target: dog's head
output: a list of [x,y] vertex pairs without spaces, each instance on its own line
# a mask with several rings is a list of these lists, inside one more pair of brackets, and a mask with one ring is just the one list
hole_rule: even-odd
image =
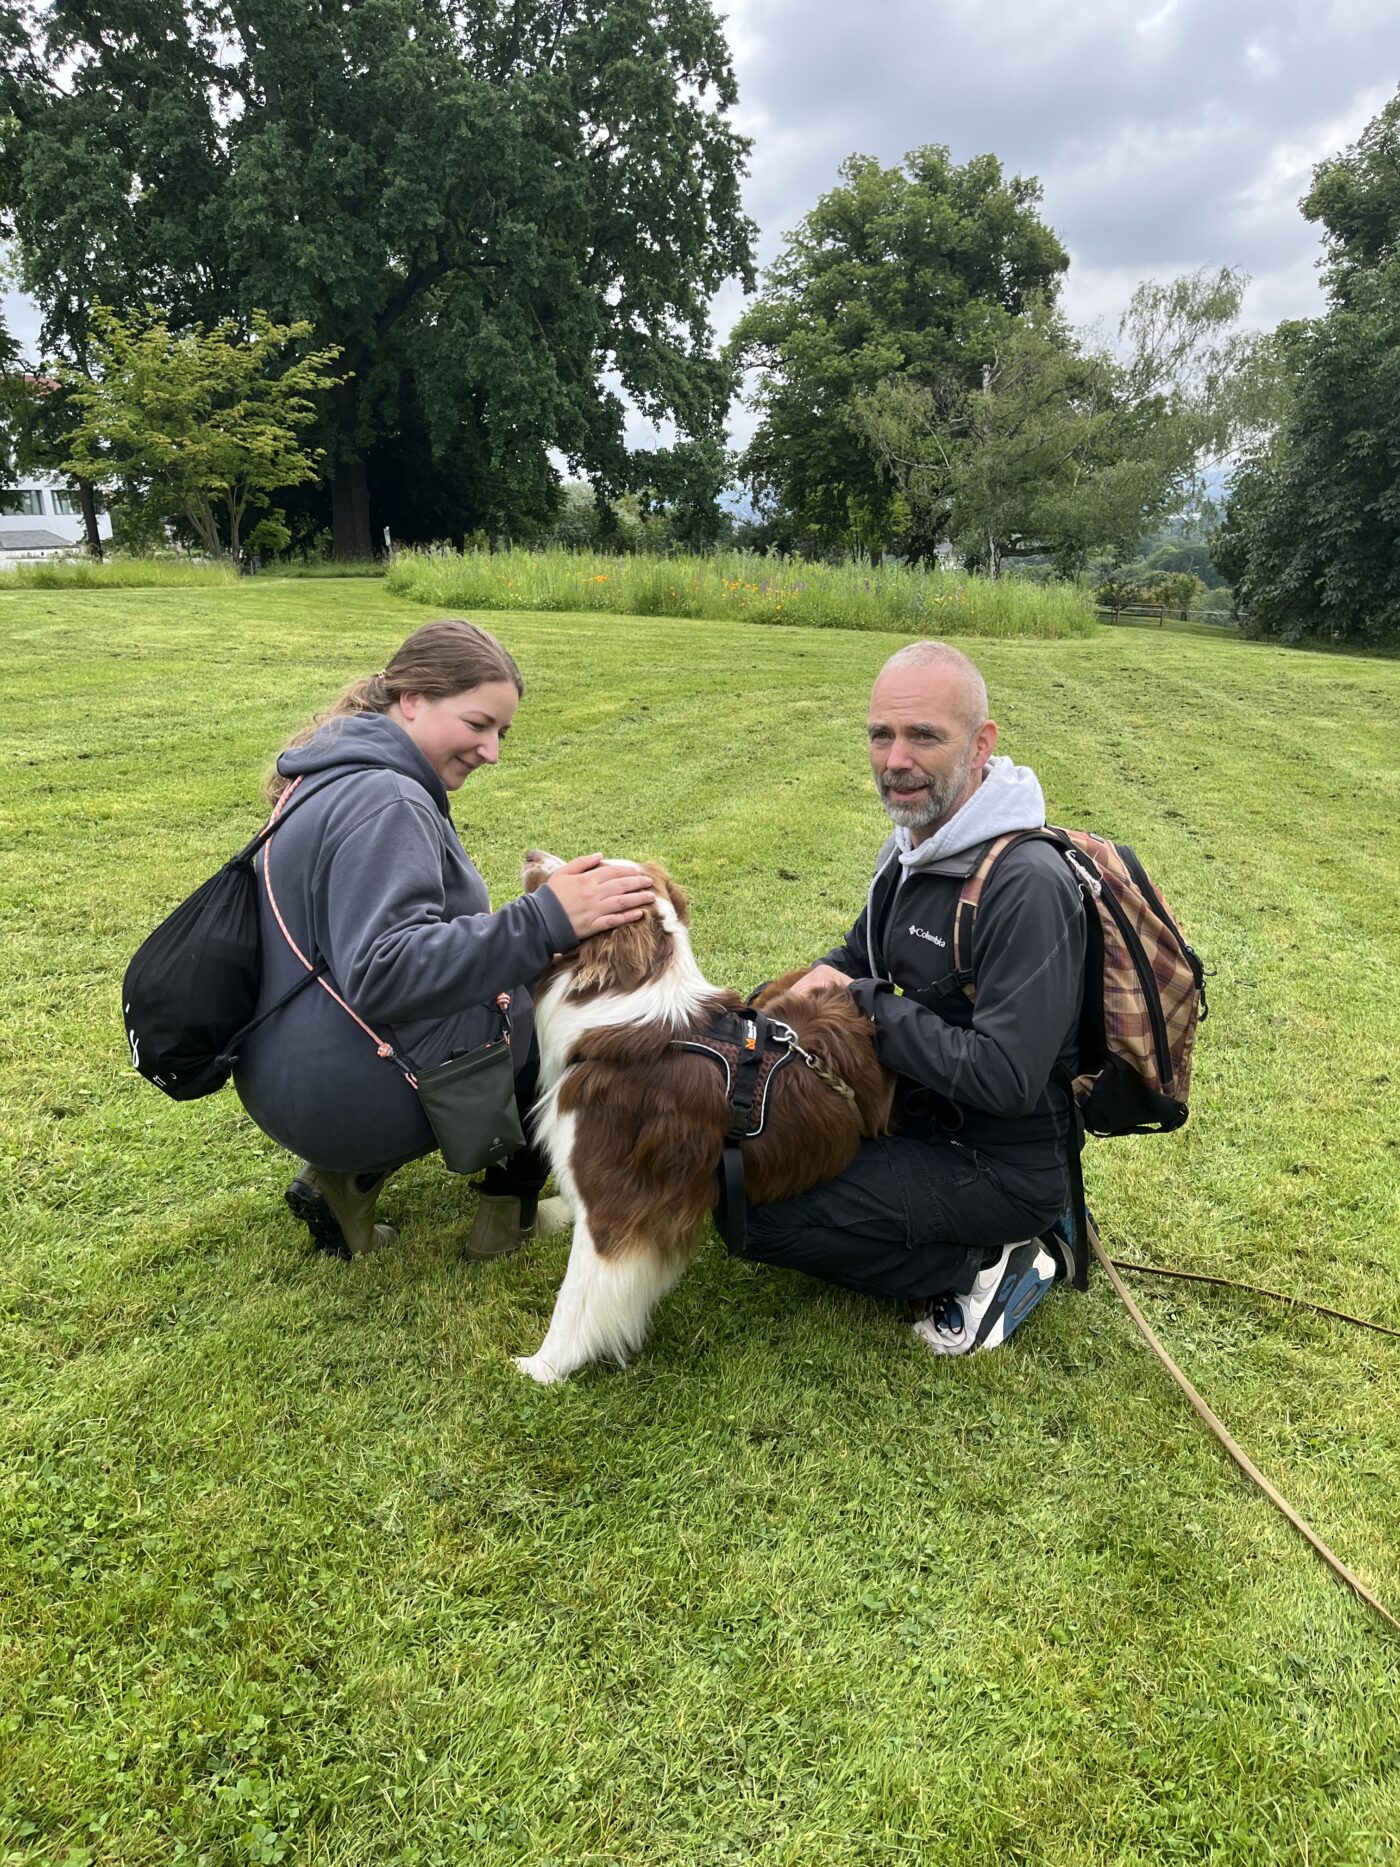
[[[653,883],[655,898],[640,919],[590,937],[556,963],[572,972],[567,996],[576,997],[632,992],[662,976],[674,961],[678,938],[683,944],[689,923],[688,905],[684,893],[660,864],[645,861],[640,865]],[[524,893],[534,892],[564,865],[562,859],[542,851],[530,850],[521,868]]]

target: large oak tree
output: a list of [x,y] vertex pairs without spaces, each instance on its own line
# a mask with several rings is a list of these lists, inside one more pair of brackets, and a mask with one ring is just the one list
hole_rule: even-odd
[[550,495],[549,447],[606,487],[625,480],[622,389],[652,417],[672,416],[685,433],[709,435],[722,415],[728,380],[709,354],[708,298],[727,276],[749,280],[752,230],[738,199],[746,145],[727,120],[736,87],[720,22],[700,0],[71,0],[0,0],[5,55],[0,200],[50,346],[84,369],[92,304],[160,304],[176,327],[264,310],[280,321],[309,321],[316,346],[337,345],[349,380],[333,394],[317,439],[326,448],[337,553],[359,556],[373,543],[367,458],[392,435],[405,403],[462,483],[480,483],[485,514]]

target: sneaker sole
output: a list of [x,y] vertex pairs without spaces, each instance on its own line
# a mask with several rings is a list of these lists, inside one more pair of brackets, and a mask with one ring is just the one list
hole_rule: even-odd
[[349,1261],[352,1256],[340,1227],[326,1201],[299,1181],[295,1181],[284,1191],[285,1202],[296,1218],[307,1226],[315,1249],[343,1261]]
[[985,1336],[979,1336],[966,1352],[973,1353],[1002,1345],[1008,1337],[1040,1303],[1055,1281],[1053,1275],[1043,1276],[1032,1266],[1023,1273],[1007,1299],[1001,1305],[992,1326]]

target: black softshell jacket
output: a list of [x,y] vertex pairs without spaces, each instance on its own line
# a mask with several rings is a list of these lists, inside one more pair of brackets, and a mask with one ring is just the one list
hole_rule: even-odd
[[979,904],[968,964],[976,994],[975,1006],[953,978],[953,921],[960,890],[986,850],[983,844],[920,867],[903,868],[893,838],[883,848],[866,911],[846,939],[823,960],[852,977],[852,996],[875,1021],[879,1059],[901,1077],[897,1107],[901,1132],[944,1136],[985,1156],[1008,1192],[1039,1206],[1050,1196],[1067,1199],[1069,1147],[1075,1121],[1071,1097],[1056,1073],[1075,1069],[1087,937],[1081,895],[1060,854],[1045,842],[1022,841],[1001,856]]

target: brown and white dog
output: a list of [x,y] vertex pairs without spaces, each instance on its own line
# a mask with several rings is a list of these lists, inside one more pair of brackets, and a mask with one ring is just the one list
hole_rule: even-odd
[[[534,1016],[542,1066],[534,1132],[575,1215],[570,1261],[540,1350],[515,1365],[538,1382],[550,1384],[601,1358],[624,1363],[643,1341],[655,1306],[682,1276],[716,1196],[716,1175],[730,1114],[724,1075],[711,1058],[675,1046],[704,1032],[712,1013],[738,1009],[741,999],[704,979],[691,950],[685,897],[663,868],[647,862],[656,900],[641,919],[592,938],[557,960],[537,985]],[[840,986],[796,996],[788,988],[798,972],[768,987],[759,1003],[769,1016],[789,1024],[802,1047],[850,1086],[845,1096],[796,1058],[772,1077],[762,1132],[742,1146],[749,1203],[759,1206],[791,1197],[845,1170],[863,1139],[888,1127],[893,1080],[876,1060],[873,1027]],[[532,850],[521,874],[527,892],[541,885],[561,861]]]

